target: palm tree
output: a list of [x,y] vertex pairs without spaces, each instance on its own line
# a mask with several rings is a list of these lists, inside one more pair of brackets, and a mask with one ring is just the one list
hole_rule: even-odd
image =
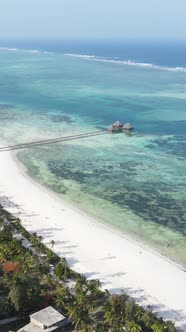
[[69,305],[66,307],[68,316],[72,319],[72,322],[75,328],[77,329],[85,330],[87,323],[89,319],[89,312],[87,308],[82,306],[77,305],[77,304],[75,301],[73,304]]
[[5,261],[3,260],[7,260],[7,256],[9,260],[10,258],[10,251],[8,246],[3,243],[1,244],[0,245],[0,260]]
[[47,285],[50,289],[51,292],[53,289],[55,289],[56,285],[56,283],[53,278],[51,274],[48,273],[46,276]]
[[39,242],[42,242],[43,238],[40,234],[38,237],[37,237]]
[[166,324],[166,331],[169,332],[176,332],[177,331],[172,321],[167,321]]
[[74,300],[73,296],[69,291],[68,287],[65,287],[61,285],[59,286],[57,286],[55,294],[55,302],[58,307],[63,306],[65,309],[68,304],[70,307],[71,302]]
[[29,239],[30,239],[31,242],[35,244],[37,243],[37,233],[35,232],[31,234]]
[[97,279],[93,279],[95,280],[89,280],[88,283],[88,291],[91,292],[91,297],[96,297],[102,293],[101,288],[100,290],[101,286],[101,282]]
[[77,279],[76,280],[76,288],[82,288],[86,286],[87,284],[87,280],[85,276],[83,275],[78,275]]
[[70,270],[67,262],[65,258],[64,258],[60,260],[57,264],[55,268],[55,272],[56,276],[65,281],[69,276],[69,274]]
[[[117,323],[118,326],[118,320],[116,316],[112,307],[112,305],[109,300],[108,303],[107,301],[103,307],[104,311],[104,322],[107,326],[108,328],[110,327],[115,328]],[[117,325],[117,329],[119,332],[119,328]]]
[[115,331],[124,331],[124,327],[126,322],[126,318],[125,307],[126,299],[129,297],[125,294],[122,294],[118,295],[116,294],[111,296],[107,299],[105,304],[103,305],[104,317],[104,323],[108,324],[108,328],[109,327]]
[[155,321],[151,327],[153,332],[163,332],[164,330],[164,325],[161,323],[157,321],[156,322]]
[[55,244],[55,241],[53,240],[51,240],[51,247],[52,249]]
[[127,331],[132,332],[140,332],[142,331],[142,327],[137,323],[133,320],[128,322],[127,323]]
[[42,252],[43,246],[43,242],[42,244],[43,237],[42,236],[38,236],[36,242],[36,246],[40,254]]

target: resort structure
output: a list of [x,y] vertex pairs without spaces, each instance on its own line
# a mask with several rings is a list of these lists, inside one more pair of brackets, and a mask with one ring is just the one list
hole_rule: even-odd
[[120,121],[117,121],[113,123],[113,125],[112,123],[108,129],[109,132],[119,132],[126,131],[130,131],[134,129],[132,125],[129,123],[127,123],[123,125]]
[[69,322],[69,320],[64,316],[52,307],[50,306],[49,306],[31,315],[30,316],[30,323],[18,330],[17,332],[37,332],[46,331],[44,332],[62,331],[62,328],[66,326]]

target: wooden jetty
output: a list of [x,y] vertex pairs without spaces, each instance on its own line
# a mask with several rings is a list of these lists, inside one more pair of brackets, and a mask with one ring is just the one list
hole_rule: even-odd
[[106,134],[109,130],[109,132],[116,132],[129,131],[133,129],[132,125],[129,123],[122,125],[120,121],[116,121],[115,123],[111,125],[108,129],[108,131],[105,130],[96,131],[87,133],[78,134],[67,136],[63,136],[55,138],[42,140],[34,141],[23,143],[13,145],[9,145],[0,147],[0,152],[3,152],[13,150],[18,150],[28,148],[45,145],[53,144],[67,141],[81,139],[89,137],[97,136]]
[[0,147],[0,152],[3,152],[13,150],[17,150],[21,149],[34,147],[43,145],[47,145],[57,143],[73,140],[81,139],[89,137],[97,136],[106,134],[107,132],[106,130],[98,131],[87,133],[79,134],[68,136],[64,136],[51,139],[41,140],[35,141],[19,144],[11,145]]

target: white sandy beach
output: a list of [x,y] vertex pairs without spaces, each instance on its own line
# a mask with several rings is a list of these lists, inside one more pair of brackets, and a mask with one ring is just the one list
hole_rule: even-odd
[[23,171],[12,158],[9,152],[0,153],[0,196],[7,196],[17,207],[8,207],[5,201],[5,208],[12,212],[17,213],[28,231],[36,232],[44,238],[43,241],[51,247],[50,241],[55,239],[55,244],[53,250],[58,254],[66,257],[71,267],[91,278],[99,278],[103,284],[103,287],[112,292],[117,292],[121,289],[127,292],[136,299],[139,304],[150,305],[164,318],[173,320],[182,331],[186,331],[186,272],[174,263],[135,242],[124,237],[112,229],[100,224],[74,208],[63,202],[54,194],[37,184],[25,175]]

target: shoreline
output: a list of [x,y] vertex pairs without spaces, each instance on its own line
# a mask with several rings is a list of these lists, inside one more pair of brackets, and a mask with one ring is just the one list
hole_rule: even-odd
[[120,229],[113,226],[88,213],[74,204],[71,204],[62,198],[50,188],[38,182],[27,173],[27,170],[24,164],[23,165],[16,156],[16,152],[11,151],[10,153],[12,159],[18,168],[22,176],[24,177],[31,182],[42,191],[46,192],[48,194],[60,203],[64,205],[73,211],[81,215],[91,222],[100,225],[100,227],[124,239],[125,240],[130,242],[137,246],[142,250],[145,250],[157,256],[174,265],[184,272],[186,272],[186,267],[182,263],[175,260],[169,257],[152,247],[148,244],[137,238],[133,237],[129,234],[125,233]]
[[78,272],[82,273],[87,277],[99,279],[102,283],[103,287],[114,293],[123,290],[133,297],[136,302],[144,306],[151,305],[154,309],[153,311],[167,319],[173,320],[182,331],[186,331],[186,274],[184,270],[180,265],[164,256],[155,252],[139,242],[128,238],[116,230],[90,217],[62,200],[54,193],[47,188],[42,186],[29,177],[25,172],[24,166],[8,152],[3,152],[0,156],[0,185],[1,191],[0,195],[6,197],[17,206],[8,208],[4,205],[6,209],[20,218],[24,227],[31,232],[36,232],[43,237],[43,242],[50,247],[51,240],[55,240],[55,244],[52,250],[61,256],[65,257],[72,268]]

